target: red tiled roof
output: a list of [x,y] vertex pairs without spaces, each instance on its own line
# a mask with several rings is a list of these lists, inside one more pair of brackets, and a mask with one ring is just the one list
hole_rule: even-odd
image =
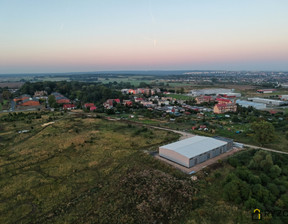
[[63,107],[63,109],[75,108],[76,106],[73,104],[64,104]]
[[226,104],[216,104],[216,105],[218,108],[225,107],[228,105]]
[[84,106],[85,108],[90,107],[96,106],[93,104],[95,103],[88,103],[84,104]]
[[217,98],[216,101],[230,102],[231,102],[231,100],[223,98]]
[[93,111],[97,109],[97,107],[96,106],[92,106],[91,108],[90,106],[90,111]]

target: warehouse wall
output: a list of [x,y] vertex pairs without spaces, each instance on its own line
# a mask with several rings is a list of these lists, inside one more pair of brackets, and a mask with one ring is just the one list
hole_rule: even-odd
[[[227,148],[228,142],[226,145],[216,148],[212,150],[199,155],[199,156],[194,157],[189,159],[189,167],[191,167],[203,162],[204,162],[219,155],[228,151],[229,151],[228,146]],[[233,142],[232,145],[233,147]]]
[[189,168],[206,161],[219,155],[228,151],[233,148],[233,140],[230,144],[230,142],[222,146],[209,151],[201,154],[197,156],[192,158],[188,158],[172,150],[171,150],[164,148],[159,147],[159,154],[160,156],[172,161]]
[[174,151],[168,149],[162,148],[160,146],[159,150],[159,154],[160,156],[172,161],[173,161],[184,166],[189,167],[189,158],[186,157]]

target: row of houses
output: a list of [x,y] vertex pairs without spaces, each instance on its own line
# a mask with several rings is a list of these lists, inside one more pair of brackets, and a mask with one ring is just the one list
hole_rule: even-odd
[[54,92],[50,94],[56,97],[55,98],[57,103],[58,104],[69,104],[71,103],[70,99],[69,99],[63,95],[57,92]]
[[218,100],[216,99],[222,99],[220,98],[229,99],[235,99],[237,97],[241,97],[241,94],[239,93],[221,93],[216,96],[206,95],[201,95],[196,97],[195,99],[197,104],[206,103],[212,103],[216,101]]
[[95,103],[86,103],[85,105],[84,103],[84,108],[91,110],[89,111],[93,111],[97,110],[97,107],[93,104]]
[[13,99],[13,100],[16,104],[16,106],[40,106],[39,100],[38,99],[27,94],[24,94],[20,96]]

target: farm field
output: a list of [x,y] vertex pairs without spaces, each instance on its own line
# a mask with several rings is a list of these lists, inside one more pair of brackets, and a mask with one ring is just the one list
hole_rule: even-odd
[[65,76],[61,77],[54,77],[42,76],[44,77],[39,77],[38,76],[37,81],[55,81],[53,82],[62,81],[70,81],[70,78],[68,77],[63,77]]
[[0,88],[8,87],[9,88],[19,88],[25,83],[23,82],[1,82],[2,78],[0,78]]
[[153,76],[149,76],[149,79],[147,79],[147,76],[119,76],[116,78],[117,77],[109,78],[98,78],[98,82],[99,81],[105,84],[111,82],[115,82],[115,81],[119,83],[122,82],[129,82],[136,87],[138,87],[141,82],[144,82],[148,84],[152,82],[152,81],[156,81],[153,78]]
[[167,94],[166,97],[170,97],[174,98],[178,100],[189,100],[193,99],[193,97],[184,95],[185,94]]

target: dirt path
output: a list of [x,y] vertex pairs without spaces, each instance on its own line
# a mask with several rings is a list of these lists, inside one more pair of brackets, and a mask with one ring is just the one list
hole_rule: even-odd
[[277,153],[284,154],[288,155],[288,152],[285,152],[272,149],[262,147],[258,146],[257,146],[246,144],[241,143],[245,146],[248,147],[255,149],[259,149],[271,152]]
[[195,136],[196,135],[194,135],[190,133],[185,132],[171,129],[159,127],[155,126],[147,125],[145,126],[149,126],[149,127],[162,130],[171,131],[178,134],[182,135],[179,140],[181,140]]

